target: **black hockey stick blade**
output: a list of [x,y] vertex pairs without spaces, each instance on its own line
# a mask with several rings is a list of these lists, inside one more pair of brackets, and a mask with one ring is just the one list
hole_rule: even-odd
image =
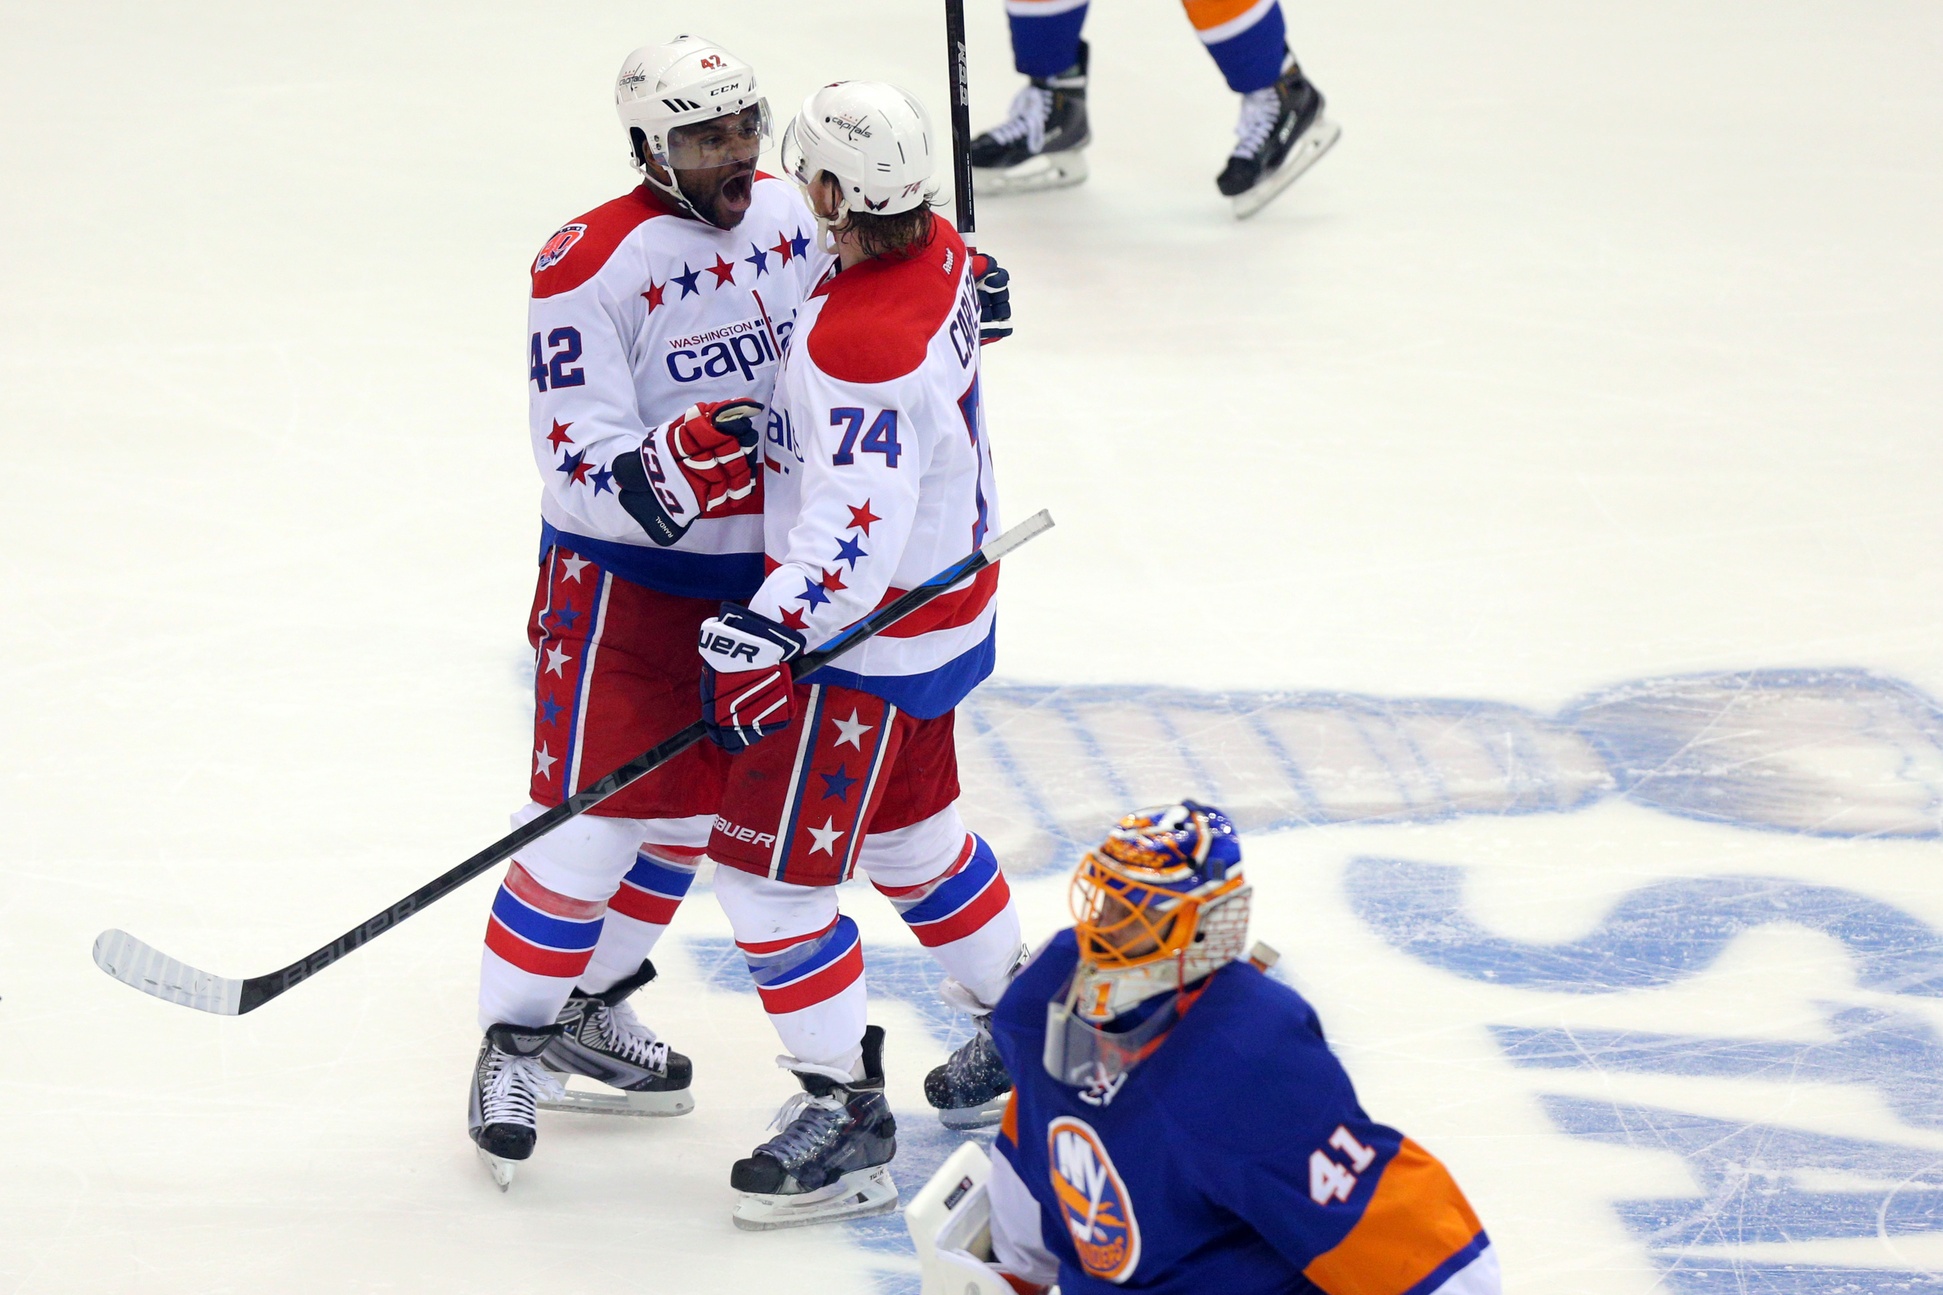
[[947,49],[954,173],[954,213],[956,228],[961,235],[969,235],[976,231],[970,154],[970,133],[968,67],[963,0],[945,0]]
[[[124,931],[103,931],[93,946],[94,961],[101,970],[125,985],[166,1001],[218,1015],[240,1016],[276,997],[513,855],[563,822],[593,807],[706,737],[705,726],[698,720],[622,767],[598,780],[306,957],[275,972],[240,980],[216,976],[174,959]],[[796,662],[796,678],[803,679],[948,591],[1054,525],[1044,509],[870,615]]]

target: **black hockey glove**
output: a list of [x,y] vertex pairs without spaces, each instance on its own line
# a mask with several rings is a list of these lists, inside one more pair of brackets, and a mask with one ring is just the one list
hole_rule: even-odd
[[1009,273],[987,253],[977,253],[973,255],[972,271],[980,308],[980,340],[983,345],[1011,336],[1012,330],[1009,294]]

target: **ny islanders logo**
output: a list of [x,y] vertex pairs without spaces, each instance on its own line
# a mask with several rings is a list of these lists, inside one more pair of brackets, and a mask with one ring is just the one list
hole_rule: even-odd
[[1130,1276],[1140,1259],[1140,1235],[1129,1195],[1098,1134],[1084,1120],[1064,1115],[1051,1121],[1048,1131],[1048,1157],[1052,1184],[1079,1261],[1091,1277],[1118,1283]]
[[549,239],[536,258],[533,268],[534,273],[542,272],[561,261],[586,230],[586,224],[576,223],[564,226]]

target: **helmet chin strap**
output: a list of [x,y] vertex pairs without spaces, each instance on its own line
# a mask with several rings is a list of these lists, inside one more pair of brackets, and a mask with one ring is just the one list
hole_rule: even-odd
[[681,189],[678,174],[673,168],[657,160],[655,165],[671,178],[669,182],[659,180],[643,159],[638,145],[634,157],[635,167],[650,187],[674,204],[683,214],[720,229],[729,229],[733,226],[724,226],[706,216]]
[[830,255],[837,255],[839,250],[833,231],[834,227],[844,222],[850,214],[850,208],[846,198],[839,197],[837,201],[837,210],[834,216],[826,218],[812,202],[811,207],[818,234],[818,247],[821,252]]

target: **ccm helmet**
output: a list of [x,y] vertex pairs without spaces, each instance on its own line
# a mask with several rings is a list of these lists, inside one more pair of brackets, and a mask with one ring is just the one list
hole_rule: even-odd
[[[640,47],[627,57],[617,77],[615,95],[618,116],[629,141],[630,161],[652,186],[690,214],[700,215],[681,189],[676,172],[750,161],[759,153],[772,128],[769,108],[750,65],[705,38],[684,35],[663,44]],[[725,155],[706,156],[680,139],[681,129],[752,108],[757,108],[757,126]],[[664,184],[645,166],[650,158],[668,178]]]

